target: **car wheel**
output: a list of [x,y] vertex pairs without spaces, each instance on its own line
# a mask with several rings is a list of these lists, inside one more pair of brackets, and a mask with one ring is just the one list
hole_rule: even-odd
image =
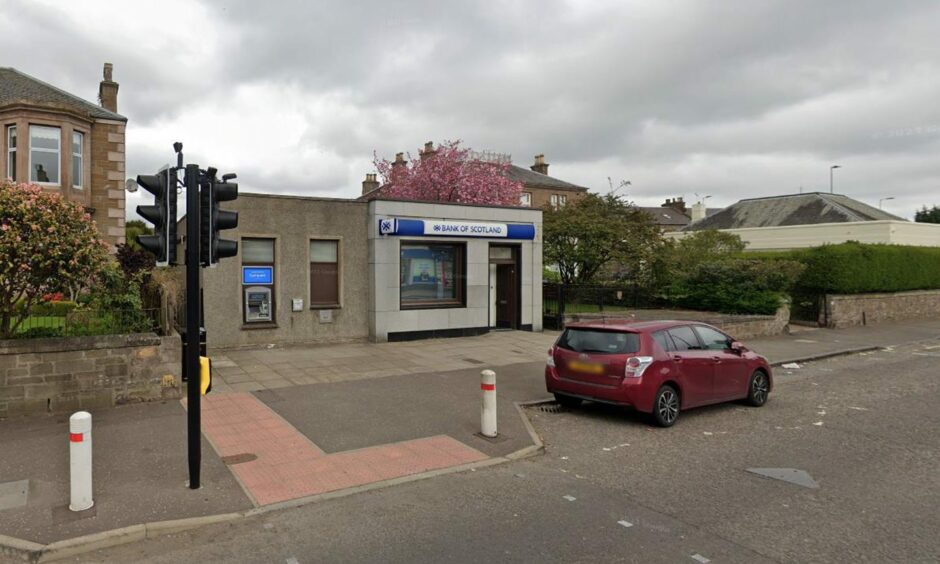
[[757,370],[751,376],[748,390],[747,403],[752,406],[756,407],[760,407],[764,405],[768,398],[770,389],[769,380],[767,374],[761,370]]
[[678,418],[680,410],[680,398],[676,389],[669,385],[663,385],[657,392],[655,396],[652,416],[655,423],[661,427],[669,427],[673,425]]
[[579,407],[582,403],[582,399],[574,397],[556,393],[555,392],[554,396],[557,403],[564,407],[569,408],[575,408]]

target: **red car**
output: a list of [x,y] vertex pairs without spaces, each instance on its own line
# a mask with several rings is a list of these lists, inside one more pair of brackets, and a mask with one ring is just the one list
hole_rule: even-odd
[[718,329],[703,323],[680,321],[654,321],[650,322],[586,322],[570,324],[549,351],[545,373],[546,387],[563,406],[576,407],[585,399],[630,407],[651,415],[656,424],[664,427],[673,426],[682,410],[715,403],[743,399],[753,406],[762,406],[767,400],[773,384],[771,368],[766,358],[751,351]]

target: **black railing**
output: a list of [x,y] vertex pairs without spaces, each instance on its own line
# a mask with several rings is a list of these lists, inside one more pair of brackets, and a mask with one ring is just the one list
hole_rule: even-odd
[[566,315],[583,314],[606,314],[615,315],[619,312],[627,312],[632,309],[640,309],[658,307],[663,304],[650,289],[636,285],[568,285],[556,283],[543,283],[543,327],[550,329],[562,329]]
[[159,309],[135,310],[107,310],[78,308],[58,315],[32,314],[21,321],[10,337],[15,338],[64,337],[153,332],[159,331]]

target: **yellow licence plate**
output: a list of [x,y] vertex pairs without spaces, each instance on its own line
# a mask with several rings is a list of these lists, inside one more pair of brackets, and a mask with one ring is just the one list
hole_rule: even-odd
[[600,364],[585,362],[577,360],[573,360],[569,363],[570,369],[593,374],[600,374],[604,373],[604,366]]

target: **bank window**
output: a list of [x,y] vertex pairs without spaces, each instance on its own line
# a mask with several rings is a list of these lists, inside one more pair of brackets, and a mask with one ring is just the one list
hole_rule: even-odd
[[42,184],[60,184],[60,165],[61,129],[54,127],[31,125],[29,129],[30,135],[30,181]]
[[423,243],[403,243],[400,252],[400,304],[402,309],[461,307],[464,303],[465,279],[465,246],[461,244]]
[[8,126],[6,135],[7,139],[7,159],[6,176],[16,181],[16,126]]
[[80,132],[73,132],[72,137],[72,187],[80,189],[83,187],[83,163],[84,135]]
[[241,243],[244,319],[245,324],[260,323],[272,323],[276,322],[275,313],[275,239],[243,238]]
[[338,307],[340,303],[339,296],[339,240],[311,240],[309,252],[310,256],[310,304],[311,308],[326,307]]
[[522,192],[520,196],[520,205],[523,207],[531,207],[532,194],[528,192]]

